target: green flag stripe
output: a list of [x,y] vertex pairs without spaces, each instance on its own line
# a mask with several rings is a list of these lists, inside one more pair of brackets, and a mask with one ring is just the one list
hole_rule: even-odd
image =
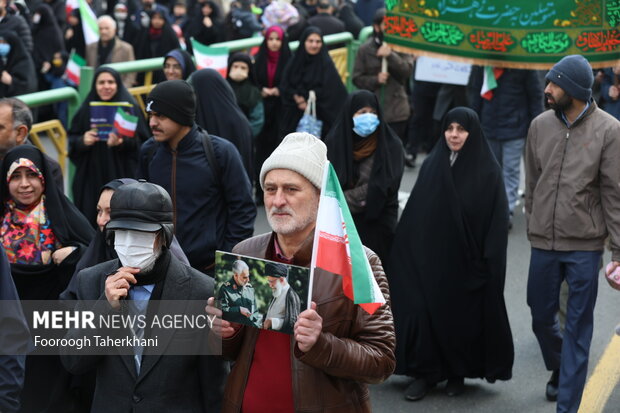
[[117,111],[117,115],[118,114],[126,121],[132,123],[137,123],[138,119],[138,117],[136,116],[130,115],[132,114],[127,113],[119,107]]
[[363,303],[371,303],[376,302],[373,289],[371,283],[372,274],[368,274],[368,267],[367,258],[363,246],[347,204],[346,199],[342,190],[333,166],[329,162],[329,171],[327,179],[327,185],[324,192],[328,196],[334,195],[340,206],[346,227],[352,264],[352,280],[354,296],[354,301],[356,304]]

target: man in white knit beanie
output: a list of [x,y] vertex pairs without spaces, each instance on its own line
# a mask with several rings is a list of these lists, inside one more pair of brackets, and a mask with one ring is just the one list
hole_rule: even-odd
[[[283,412],[308,411],[371,412],[371,406],[366,383],[378,383],[390,376],[395,366],[395,339],[392,315],[389,304],[384,305],[371,316],[344,296],[341,276],[316,268],[314,273],[311,306],[299,314],[292,336],[270,330],[258,329],[221,320],[221,311],[213,307],[213,298],[208,301],[207,313],[218,316],[213,329],[221,334],[224,357],[235,361],[226,384],[222,412]],[[260,175],[267,217],[273,232],[253,237],[240,243],[233,249],[233,253],[307,267],[311,261],[315,228],[323,174],[327,159],[327,150],[324,143],[312,135],[305,133],[292,133],[287,136],[264,163]],[[367,249],[366,253],[380,288],[389,303],[387,281],[377,254]],[[273,397],[273,389],[278,389],[277,397]]]

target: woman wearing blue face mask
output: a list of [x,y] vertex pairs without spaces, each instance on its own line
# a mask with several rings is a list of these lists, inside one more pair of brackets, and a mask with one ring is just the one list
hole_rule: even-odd
[[0,98],[5,97],[11,97],[36,91],[37,82],[33,80],[36,76],[33,61],[21,40],[13,33],[0,31]]
[[376,96],[369,91],[361,90],[350,94],[337,122],[329,132],[325,140],[328,150],[328,158],[335,168],[363,244],[375,251],[383,260],[389,250],[396,226],[398,211],[398,191],[404,168],[403,148],[400,140],[385,122]]

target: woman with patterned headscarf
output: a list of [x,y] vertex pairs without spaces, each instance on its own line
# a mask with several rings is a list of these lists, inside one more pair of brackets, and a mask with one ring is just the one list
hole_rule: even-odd
[[[56,300],[68,284],[77,263],[95,232],[85,218],[60,190],[56,185],[48,163],[39,149],[29,145],[22,145],[11,149],[3,159],[0,176],[3,180],[0,189],[2,223],[0,227],[0,239],[10,263],[12,275],[20,300]],[[62,367],[59,356],[27,356],[24,386],[21,395],[21,412],[40,412],[48,408],[54,411],[70,411],[72,403],[69,388],[71,377]]]

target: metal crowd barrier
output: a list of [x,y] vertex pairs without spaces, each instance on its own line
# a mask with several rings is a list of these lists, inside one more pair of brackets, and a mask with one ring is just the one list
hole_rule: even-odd
[[[16,96],[30,107],[43,106],[63,101],[68,101],[68,123],[70,124],[74,115],[89,92],[92,84],[95,69],[91,67],[81,67],[80,84],[78,89],[67,87]],[[349,92],[354,89],[351,78],[354,63],[354,59],[360,44],[365,41],[372,32],[372,27],[366,27],[359,33],[359,40],[355,40],[351,33],[347,32],[324,36],[325,45],[344,44],[345,47],[334,49],[329,52]],[[122,74],[132,72],[146,72],[144,85],[128,89],[135,98],[144,112],[144,98],[154,86],[152,82],[152,72],[161,69],[164,61],[163,57],[153,58],[119,63],[107,64],[106,66],[113,68]],[[46,136],[50,138],[58,152],[58,159],[64,173],[66,172],[67,144],[67,134],[58,120],[34,124],[31,133],[33,143],[45,152],[45,148],[41,141],[40,136]],[[263,40],[261,36],[209,45],[215,47],[227,47],[231,53],[238,51],[247,50],[260,45]],[[295,51],[299,46],[299,41],[289,42],[290,50]]]

